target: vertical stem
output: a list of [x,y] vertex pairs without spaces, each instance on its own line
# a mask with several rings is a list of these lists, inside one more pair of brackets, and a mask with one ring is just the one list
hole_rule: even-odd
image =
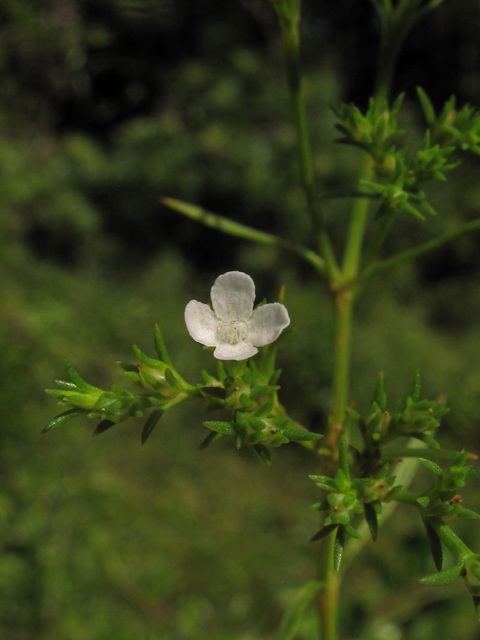
[[[331,450],[331,457],[325,458],[323,466],[326,473],[333,476],[337,465],[338,455],[338,437],[342,431],[348,399],[348,392],[350,361],[350,354],[354,293],[351,287],[347,286],[337,292],[335,299],[336,307],[336,322],[335,357],[333,383],[333,407],[329,432],[326,445]],[[317,607],[319,616],[322,640],[337,640],[337,626],[340,580],[341,579],[334,566],[334,553],[335,531],[322,540],[319,548],[318,569],[318,579],[323,582],[324,588],[319,592]]]
[[325,582],[325,587],[319,594],[317,601],[317,608],[319,617],[321,634],[321,640],[338,640],[337,627],[338,609],[340,578],[333,565],[333,549],[335,538],[334,532],[322,541],[318,562],[318,573]]
[[333,383],[333,409],[332,414],[333,424],[341,427],[343,423],[348,400],[351,337],[352,329],[352,318],[354,295],[351,287],[345,287],[338,292],[336,296],[336,325],[335,348],[335,359]]
[[325,259],[329,273],[334,276],[338,275],[339,270],[330,240],[323,223],[323,217],[320,205],[315,194],[313,165],[307,125],[305,105],[301,85],[300,56],[298,21],[288,21],[280,19],[280,23],[284,45],[288,82],[290,91],[294,124],[296,128],[297,136],[301,183],[305,193],[312,231],[316,241],[318,241],[321,255]]

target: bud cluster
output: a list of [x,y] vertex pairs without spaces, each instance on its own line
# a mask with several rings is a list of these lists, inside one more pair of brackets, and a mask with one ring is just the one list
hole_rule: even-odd
[[464,106],[459,113],[455,112],[455,98],[449,100],[438,118],[429,99],[423,90],[419,88],[418,95],[428,126],[421,149],[410,159],[406,159],[406,148],[398,147],[398,140],[405,132],[397,129],[397,118],[403,95],[399,96],[390,109],[385,100],[371,99],[368,110],[364,116],[355,105],[343,105],[334,111],[340,122],[335,126],[344,135],[337,142],[353,145],[364,149],[372,158],[374,179],[360,181],[360,185],[366,194],[380,199],[380,213],[403,211],[420,220],[424,220],[426,215],[436,214],[422,188],[425,183],[434,179],[446,181],[445,173],[456,167],[459,161],[461,152],[472,152],[480,155],[480,115],[469,105]]
[[233,435],[238,449],[244,444],[251,444],[266,464],[270,462],[270,453],[268,446],[277,447],[291,441],[309,441],[321,438],[320,434],[310,432],[302,428],[289,417],[278,401],[277,392],[280,387],[277,384],[281,372],[275,369],[275,346],[269,345],[261,348],[256,358],[247,361],[219,363],[217,380],[204,371],[205,386],[199,385],[198,390],[209,403],[209,409],[223,408],[231,412],[231,421],[207,421],[202,424],[215,433],[208,436],[202,446],[206,446],[222,435]]

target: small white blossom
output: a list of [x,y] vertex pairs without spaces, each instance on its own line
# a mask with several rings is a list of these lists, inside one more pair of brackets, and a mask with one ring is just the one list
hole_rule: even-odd
[[194,340],[206,346],[216,346],[214,356],[220,360],[244,360],[253,356],[258,352],[257,348],[274,342],[280,334],[290,323],[289,315],[284,305],[279,303],[266,304],[254,310],[255,288],[252,278],[243,272],[231,271],[218,277],[211,290],[212,310],[209,305],[193,300],[188,303],[185,310],[185,320],[188,331]]

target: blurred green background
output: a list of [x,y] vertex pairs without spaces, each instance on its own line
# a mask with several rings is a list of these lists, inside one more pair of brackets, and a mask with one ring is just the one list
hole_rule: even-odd
[[[309,235],[294,155],[295,144],[276,22],[267,0],[2,0],[0,4],[0,103],[1,393],[2,420],[0,458],[0,638],[9,640],[257,640],[273,638],[283,610],[302,582],[315,576],[315,547],[307,543],[319,524],[309,505],[320,498],[307,474],[319,471],[307,452],[293,444],[276,451],[269,469],[248,451],[237,453],[227,440],[201,452],[196,449],[206,434],[197,407],[179,406],[167,414],[143,448],[140,444],[141,423],[127,422],[94,439],[94,424],[79,420],[40,437],[40,431],[58,409],[42,390],[63,376],[63,358],[68,358],[86,380],[101,387],[125,383],[114,361],[131,359],[132,343],[153,356],[153,323],[160,323],[174,364],[194,384],[203,366],[214,372],[213,358],[189,338],[183,323],[183,308],[192,297],[206,302],[215,276],[235,268],[252,274],[260,298],[274,299],[283,283],[294,330],[279,349],[283,400],[293,416],[313,430],[323,430],[329,409],[332,356],[332,308],[311,272],[296,259],[203,229],[161,207],[160,195],[185,199],[246,223],[301,242]],[[424,396],[447,395],[451,410],[439,435],[443,445],[478,451],[480,424],[480,237],[469,237],[369,284],[356,310],[351,397],[361,409],[369,403],[376,376],[383,370],[390,399],[404,396],[416,367],[422,371]],[[472,604],[461,583],[437,590],[418,585],[418,577],[434,571],[420,521],[407,509],[398,508],[375,545],[368,543],[348,572],[340,621],[342,638],[368,640],[480,639]],[[329,192],[353,184],[361,156],[336,144],[330,105],[351,99],[364,108],[373,84],[379,27],[368,0],[306,0],[303,33],[307,99],[317,176]],[[476,106],[480,104],[480,3],[476,0],[446,0],[407,40],[394,83],[394,93],[407,92],[402,117],[409,143],[417,148],[424,128],[414,88],[420,83],[438,107],[453,93]],[[471,157],[430,195],[439,215],[425,223],[401,219],[385,248],[386,254],[423,241],[480,215],[480,161]],[[331,200],[324,203],[336,245],[341,248],[350,202]],[[454,527],[480,553],[478,524]],[[317,639],[314,615],[308,615],[298,640]],[[465,506],[480,509],[479,493],[472,489],[464,495]]]

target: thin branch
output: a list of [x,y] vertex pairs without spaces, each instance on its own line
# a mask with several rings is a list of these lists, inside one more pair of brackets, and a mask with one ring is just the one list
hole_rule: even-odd
[[300,256],[306,261],[315,267],[316,270],[323,275],[326,270],[325,262],[317,253],[298,244],[293,243],[273,235],[230,220],[222,216],[217,215],[197,206],[178,200],[170,198],[162,198],[161,202],[167,206],[188,217],[209,227],[227,234],[262,244],[276,246],[287,250]]
[[413,259],[438,248],[472,231],[480,230],[480,218],[463,225],[453,232],[441,236],[425,243],[417,247],[403,251],[395,255],[388,259],[379,262],[364,271],[361,275],[361,280],[366,280],[388,269],[408,260]]

